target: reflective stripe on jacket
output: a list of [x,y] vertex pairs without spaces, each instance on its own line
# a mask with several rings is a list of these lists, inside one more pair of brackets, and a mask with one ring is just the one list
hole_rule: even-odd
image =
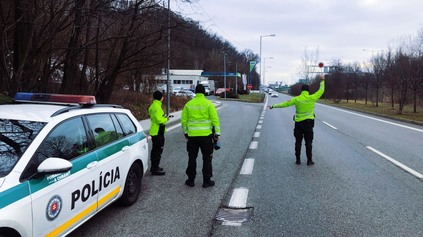
[[212,129],[214,126],[216,135],[220,135],[220,124],[218,115],[215,107],[213,103],[209,100],[205,98],[204,94],[198,92],[195,97],[186,103],[182,112],[181,119],[182,128],[184,133],[191,137],[202,136],[208,136],[212,133]]
[[308,91],[302,91],[300,95],[295,97],[288,101],[277,104],[275,104],[271,107],[276,108],[283,108],[295,105],[296,109],[296,112],[294,120],[297,122],[303,121],[307,119],[314,119],[315,117],[314,110],[314,106],[317,100],[323,95],[325,87],[325,82],[323,79],[320,83],[320,87],[318,91],[310,96]]
[[165,125],[168,120],[165,116],[164,118],[164,112],[162,108],[162,102],[158,100],[154,100],[152,104],[150,106],[148,110],[150,118],[151,123],[149,132],[151,136],[155,136],[158,135],[159,129],[161,124],[164,125]]

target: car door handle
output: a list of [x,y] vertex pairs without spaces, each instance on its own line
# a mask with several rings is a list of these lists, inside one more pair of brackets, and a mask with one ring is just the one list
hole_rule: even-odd
[[123,152],[127,151],[128,149],[129,151],[129,146],[124,146],[122,149]]
[[94,161],[92,162],[87,165],[87,169],[91,169],[97,166],[98,162],[96,161]]

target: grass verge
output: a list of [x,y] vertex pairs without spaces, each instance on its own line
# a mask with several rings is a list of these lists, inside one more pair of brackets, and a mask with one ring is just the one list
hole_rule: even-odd
[[256,103],[260,103],[264,101],[265,94],[261,93],[249,93],[251,94],[243,95],[239,95],[239,99],[240,101]]

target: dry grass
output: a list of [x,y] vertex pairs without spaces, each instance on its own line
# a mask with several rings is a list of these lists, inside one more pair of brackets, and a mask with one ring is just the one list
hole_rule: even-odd
[[398,114],[399,106],[398,104],[394,104],[394,108],[392,108],[390,103],[379,103],[377,108],[375,104],[370,103],[370,102],[366,105],[364,101],[357,101],[356,103],[353,101],[345,102],[347,101],[341,101],[338,103],[336,103],[332,100],[321,99],[320,102],[331,105],[355,110],[378,115],[397,119],[415,123],[419,124],[423,124],[423,107],[418,105],[416,114],[413,111],[413,105],[406,105],[403,110],[402,114]]
[[265,94],[261,93],[252,93],[244,95],[239,95],[239,100],[242,101],[257,103],[259,103],[263,102],[264,98],[265,98]]

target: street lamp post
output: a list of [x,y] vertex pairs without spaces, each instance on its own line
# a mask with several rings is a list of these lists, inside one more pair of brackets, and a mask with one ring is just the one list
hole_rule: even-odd
[[224,97],[226,100],[226,61],[227,55],[228,54],[224,53]]
[[237,89],[238,91],[237,86],[238,77],[237,74],[238,76],[237,69],[237,63],[235,63],[235,70],[236,68],[235,73],[235,80],[236,82],[235,85],[236,83],[235,88],[235,94],[237,94]]
[[171,94],[170,87],[170,46],[170,39],[171,41],[170,34],[170,0],[168,0],[168,30],[167,55],[167,103],[166,112],[168,117],[170,113],[170,92]]
[[362,49],[362,50],[367,52],[371,52],[371,57],[369,65],[368,63],[369,67],[371,66],[372,68],[373,66],[372,60],[374,60],[374,52],[382,52],[385,50],[381,49]]
[[375,52],[382,52],[385,50],[381,49],[363,49],[363,51],[366,51],[371,52],[372,56],[373,59],[374,53]]
[[[272,37],[276,36],[275,34],[271,34],[269,35],[264,35],[260,36],[260,57],[259,61],[260,65],[260,81],[261,83],[262,67],[262,62],[261,64],[262,56],[262,38],[265,37]],[[264,85],[264,82],[263,83]]]
[[[229,65],[234,64],[235,64],[235,94],[237,94],[237,89],[238,91],[237,87],[237,83],[238,79],[237,74],[238,76],[237,69],[238,71],[237,67],[237,63],[236,63],[229,61],[228,63]],[[229,83],[229,87],[230,89],[230,85]]]
[[263,85],[265,85],[265,76],[266,66],[265,65],[266,59],[273,59],[273,57],[267,57],[269,58],[264,58],[263,61],[263,69],[264,67],[263,76]]

